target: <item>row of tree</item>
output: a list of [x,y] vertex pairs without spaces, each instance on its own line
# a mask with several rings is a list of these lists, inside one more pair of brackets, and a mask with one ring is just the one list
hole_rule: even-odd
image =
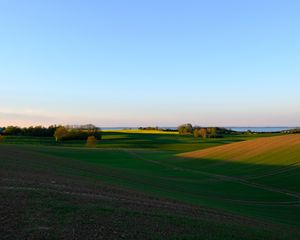
[[200,137],[205,138],[214,138],[223,137],[224,134],[229,134],[234,133],[234,131],[223,128],[217,127],[206,127],[192,126],[192,124],[188,123],[189,124],[184,124],[179,126],[177,129],[180,135],[181,134],[193,134],[196,138]]
[[53,125],[48,127],[38,126],[25,127],[23,128],[16,126],[11,126],[0,128],[0,137],[1,135],[0,141],[4,141],[4,136],[22,136],[45,137],[53,137],[54,135],[56,141],[73,140],[87,140],[91,135],[97,140],[101,140],[101,130],[95,126],[91,124],[86,125],[61,126]]
[[101,130],[101,129],[92,124],[83,124],[81,125],[68,125],[64,126],[68,129],[84,130],[94,131],[95,130]]
[[86,140],[91,136],[92,136],[97,140],[101,140],[102,136],[100,130],[97,128],[86,130],[74,129],[69,129],[63,126],[59,126],[54,133],[55,140],[58,142],[58,141],[69,140]]
[[53,136],[56,130],[59,126],[53,125],[52,125],[48,127],[38,126],[33,127],[33,126],[30,127],[26,127],[22,128],[17,126],[9,126],[2,128],[0,134],[5,135],[24,136],[30,136],[45,137],[49,137]]
[[294,128],[296,129],[291,129],[282,131],[282,133],[293,134],[300,133],[300,128]]
[[139,127],[138,130],[153,130],[162,131],[171,132],[175,132],[178,130],[174,129],[166,128],[156,127],[158,126],[154,127],[148,126],[150,127]]
[[197,127],[193,129],[193,134],[195,138],[201,137],[204,138],[213,138],[222,137],[222,135],[221,134],[217,132],[217,128],[216,127],[212,127],[206,128]]

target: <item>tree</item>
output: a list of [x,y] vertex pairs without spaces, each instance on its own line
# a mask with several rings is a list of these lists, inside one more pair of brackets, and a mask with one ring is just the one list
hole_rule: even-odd
[[86,145],[88,147],[95,147],[97,143],[97,138],[94,136],[90,136],[87,138]]
[[56,141],[56,142],[60,141],[62,138],[68,134],[68,131],[65,127],[61,126],[59,127],[55,130],[54,136]]
[[201,128],[200,130],[200,134],[202,138],[207,138],[207,129],[205,128]]
[[216,138],[217,136],[217,129],[214,127],[213,127],[209,129],[209,137],[212,138]]
[[198,130],[201,130],[197,128],[193,130],[195,131],[193,133],[195,138],[198,138],[200,135],[200,131]]
[[87,124],[86,127],[86,129],[89,135],[93,135],[97,133],[98,132],[98,128],[95,126],[91,124]]
[[5,134],[3,135],[21,135],[22,131],[23,130],[19,127],[15,126],[10,126],[6,127],[3,133]]
[[184,124],[179,126],[178,129],[179,134],[184,134],[193,133],[193,127],[189,122],[188,124]]

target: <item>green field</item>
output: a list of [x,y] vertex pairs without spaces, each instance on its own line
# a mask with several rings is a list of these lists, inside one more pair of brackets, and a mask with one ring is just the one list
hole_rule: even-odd
[[[22,182],[22,173],[14,176],[14,172],[22,172],[30,175],[49,176],[53,179],[70,179],[70,185],[73,181],[92,186],[100,183],[120,187],[125,190],[134,191],[158,198],[173,200],[226,214],[230,214],[261,222],[262,227],[236,223],[223,224],[217,219],[210,219],[208,224],[204,219],[177,218],[172,220],[184,225],[184,229],[191,227],[210,226],[213,233],[208,234],[199,229],[197,238],[197,231],[191,235],[177,234],[172,239],[206,239],[299,239],[300,221],[300,135],[278,136],[274,134],[232,135],[217,139],[196,139],[189,135],[159,134],[145,134],[122,132],[104,132],[102,141],[98,143],[96,149],[84,148],[84,142],[76,141],[57,143],[51,138],[13,137],[7,137],[4,143],[0,145],[0,164],[2,171],[6,173],[6,179],[13,178]],[[36,201],[49,198],[47,194],[39,195],[35,193],[32,198]],[[51,208],[56,208],[55,204],[66,204],[67,200],[61,199],[55,199]],[[64,223],[65,213],[56,213],[55,217]],[[191,156],[179,154],[204,149]],[[277,142],[281,142],[281,147],[273,148],[269,146]],[[90,210],[99,207],[94,202]],[[16,197],[15,192],[10,190],[11,197]],[[163,235],[159,234],[154,239],[158,239]],[[256,152],[250,149],[261,149]],[[25,175],[23,179],[31,178]],[[103,214],[103,207],[99,211]]]

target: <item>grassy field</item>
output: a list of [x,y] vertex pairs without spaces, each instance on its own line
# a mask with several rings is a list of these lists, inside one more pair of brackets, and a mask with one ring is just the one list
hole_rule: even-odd
[[[134,133],[128,133],[120,131],[104,131],[101,142],[100,141],[96,148],[119,148],[142,149],[148,149],[170,151],[179,153],[202,149],[219,145],[241,141],[263,137],[274,136],[277,134],[253,134],[249,135],[245,134],[235,135],[228,135],[223,138],[213,139],[206,139],[202,140],[194,138],[192,135],[180,135],[173,133],[157,132],[153,134],[149,133],[148,134]],[[54,146],[79,147],[85,147],[85,141],[67,141],[60,143],[56,143],[53,137],[37,137],[15,136],[7,136],[4,142],[5,144],[34,145]]]
[[[31,214],[41,217],[47,227],[41,232],[59,240],[65,231],[71,235],[69,226],[94,219],[93,226],[105,225],[104,233],[113,226],[118,232],[109,236],[113,239],[124,238],[169,239],[300,239],[300,135],[275,136],[274,134],[233,135],[218,139],[196,139],[191,136],[168,134],[147,134],[120,132],[104,132],[102,141],[94,149],[84,148],[84,142],[76,141],[56,144],[52,138],[8,137],[0,147],[1,182],[1,192],[7,201],[18,198],[28,198],[29,211],[21,214],[26,220],[31,219],[32,223],[25,231],[21,226],[20,231],[30,235],[32,229],[35,235],[41,224],[38,220],[30,218]],[[142,210],[136,206],[131,207],[127,204],[120,206],[128,198],[135,204],[145,203]],[[97,196],[111,197],[112,191],[118,196],[118,201],[107,201],[103,198],[97,200]],[[56,236],[52,231],[54,219],[58,219],[61,224]],[[78,198],[89,195],[94,199],[77,200]],[[102,222],[111,218],[111,223],[108,227]],[[167,208],[171,203],[176,205],[176,210]],[[70,219],[76,216],[79,220],[74,223]],[[134,233],[124,230],[130,226]],[[154,210],[148,207],[157,204]]]
[[[166,134],[177,135],[179,134],[178,131],[171,131],[155,130],[150,130],[134,129],[121,129],[119,130],[113,130],[114,133],[130,133],[147,134]],[[102,130],[102,132],[112,132],[112,130]]]

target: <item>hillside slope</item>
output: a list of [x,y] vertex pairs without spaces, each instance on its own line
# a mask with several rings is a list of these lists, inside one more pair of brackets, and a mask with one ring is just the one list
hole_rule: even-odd
[[234,177],[244,181],[259,184],[276,189],[279,191],[293,194],[295,196],[300,196],[300,133],[293,135],[288,135],[262,138],[229,144],[202,150],[184,153],[178,155],[181,159],[178,164],[182,167],[190,168],[216,174],[221,174],[227,176]]
[[282,158],[270,158],[263,162],[265,164],[272,164],[285,165],[293,163],[297,160],[299,160],[300,152],[300,134],[296,134],[294,135],[288,135],[272,137],[261,138],[229,144],[206,149],[179,154],[179,156],[191,158],[198,158],[213,159],[231,161],[257,162],[258,157],[265,156],[267,157],[279,154],[285,156]]
[[[106,184],[100,179],[93,178],[103,174],[116,174],[112,172],[104,172],[102,168],[88,162],[80,162],[75,160],[38,153],[35,148],[24,148],[17,146],[0,146],[0,225],[1,239],[199,239],[226,239],[230,240],[239,239],[300,239],[296,228],[264,222],[258,219],[245,217],[230,213],[176,201],[164,198],[152,197],[139,191],[131,190],[125,187]],[[86,157],[89,151],[83,151]],[[98,156],[105,154],[102,150]],[[117,173],[115,177],[123,178]],[[53,147],[48,151],[56,151]],[[67,149],[72,152],[77,150]]]

